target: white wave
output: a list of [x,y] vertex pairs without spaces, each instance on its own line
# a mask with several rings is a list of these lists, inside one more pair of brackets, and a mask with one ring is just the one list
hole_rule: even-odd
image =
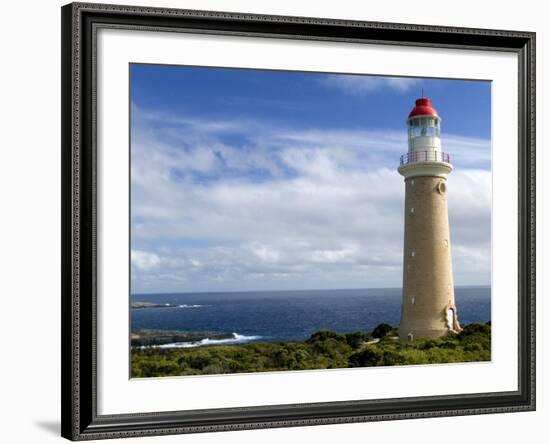
[[157,348],[191,348],[210,345],[233,344],[244,343],[260,339],[263,336],[251,336],[241,335],[237,333],[232,333],[233,338],[217,339],[205,338],[199,341],[189,342],[182,342],[165,344],[155,345],[150,347]]
[[202,307],[205,305],[195,304],[181,304],[177,306],[179,307],[177,308],[197,308]]

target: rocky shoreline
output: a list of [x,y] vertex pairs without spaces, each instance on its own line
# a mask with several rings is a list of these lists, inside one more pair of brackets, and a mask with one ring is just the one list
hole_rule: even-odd
[[199,342],[206,339],[215,340],[230,339],[234,338],[233,333],[223,333],[208,331],[197,331],[187,332],[177,331],[155,330],[143,329],[145,330],[136,330],[131,333],[131,347],[146,347],[159,346],[168,344],[189,343]]
[[131,308],[134,309],[158,308],[173,308],[178,307],[178,305],[172,304],[165,304],[146,302],[132,302],[131,304]]

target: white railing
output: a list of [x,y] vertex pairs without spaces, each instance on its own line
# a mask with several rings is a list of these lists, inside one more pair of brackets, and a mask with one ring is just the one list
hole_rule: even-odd
[[426,162],[430,161],[450,163],[450,154],[442,152],[438,150],[424,150],[422,151],[412,151],[405,154],[400,157],[400,165],[402,165],[417,162]]

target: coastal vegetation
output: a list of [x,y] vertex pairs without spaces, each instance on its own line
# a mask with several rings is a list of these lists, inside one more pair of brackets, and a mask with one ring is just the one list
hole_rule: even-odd
[[491,357],[491,324],[475,324],[467,325],[459,334],[451,333],[439,339],[419,339],[408,342],[400,342],[396,336],[397,330],[387,324],[381,324],[371,332],[357,332],[342,334],[329,330],[322,330],[312,334],[306,341],[270,342],[259,342],[231,345],[218,345],[190,348],[133,347],[131,353],[131,372],[133,378],[192,375],[299,370],[426,364],[489,361]]

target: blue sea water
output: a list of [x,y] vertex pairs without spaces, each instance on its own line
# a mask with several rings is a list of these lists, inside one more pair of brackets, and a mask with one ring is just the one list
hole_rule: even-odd
[[[131,309],[131,330],[148,329],[188,331],[209,331],[234,334],[233,342],[303,340],[318,330],[329,329],[344,333],[358,331],[370,331],[379,324],[384,322],[398,327],[400,315],[401,288],[383,289],[322,290],[205,293],[149,294],[132,295],[132,302],[140,301],[174,305],[178,307]],[[473,322],[486,322],[491,320],[491,290],[489,286],[455,287],[455,296],[459,320],[463,326]],[[192,346],[215,344],[216,340],[200,342],[181,346]],[[226,343],[232,340],[222,340]]]

